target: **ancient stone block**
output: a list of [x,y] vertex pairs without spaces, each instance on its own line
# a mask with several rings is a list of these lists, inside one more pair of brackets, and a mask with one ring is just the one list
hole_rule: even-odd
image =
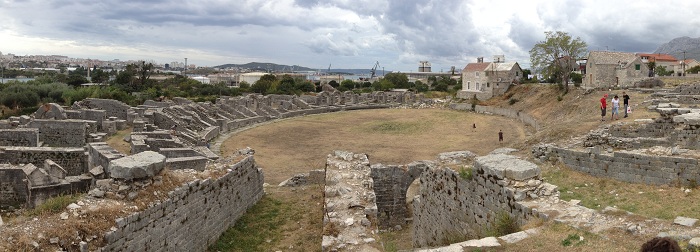
[[133,179],[138,179],[152,177],[159,173],[165,166],[166,157],[156,152],[150,151],[146,151],[110,161],[108,169],[111,178],[130,180]]

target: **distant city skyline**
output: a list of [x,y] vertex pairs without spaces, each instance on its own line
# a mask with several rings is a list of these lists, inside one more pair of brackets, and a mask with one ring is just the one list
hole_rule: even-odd
[[526,1],[504,0],[489,1],[461,0],[432,1],[400,0],[317,1],[313,0],[271,1],[240,0],[236,1],[110,1],[80,2],[70,1],[8,0],[0,2],[0,16],[4,17],[0,25],[0,52],[21,55],[46,55],[55,54],[78,58],[134,60],[153,60],[160,63],[181,62],[187,57],[189,63],[199,66],[264,62],[321,69],[334,68],[369,69],[378,61],[381,67],[398,71],[417,71],[420,61],[430,61],[433,72],[448,71],[452,65],[459,69],[481,57],[490,60],[493,55],[505,55],[506,61],[517,61],[525,68],[530,68],[529,51],[535,43],[544,39],[544,31],[560,30],[587,41],[590,50],[603,50],[633,52],[652,52],[663,43],[680,36],[700,37],[700,17],[696,13],[700,8],[700,1],[684,1],[669,3],[649,0],[593,1],[570,1],[542,0]]

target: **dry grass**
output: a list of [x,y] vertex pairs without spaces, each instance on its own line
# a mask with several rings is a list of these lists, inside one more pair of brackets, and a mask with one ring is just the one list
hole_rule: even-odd
[[543,170],[542,174],[545,181],[559,186],[561,200],[579,199],[582,205],[592,209],[601,209],[610,206],[642,216],[670,220],[678,216],[694,218],[700,218],[700,194],[695,190],[686,195],[680,188],[665,186],[659,186],[621,182],[612,179],[595,177],[578,172],[561,165],[539,165]]
[[[448,151],[467,150],[483,155],[497,148],[521,143],[527,135],[525,127],[517,121],[506,118],[447,110],[431,109],[420,110],[386,109],[342,112],[310,116],[286,120],[242,132],[228,139],[222,144],[223,156],[229,156],[232,152],[249,146],[256,150],[255,160],[264,169],[266,182],[273,184],[279,183],[297,173],[320,168],[314,167],[316,163],[325,164],[325,157],[336,149],[369,154],[371,163],[406,164],[416,160],[434,160],[437,154]],[[505,143],[501,145],[497,140],[497,131],[502,128],[505,133]],[[473,123],[477,124],[476,131],[471,128]]]
[[114,135],[110,136],[106,141],[107,144],[115,149],[121,153],[126,155],[130,155],[131,148],[129,143],[123,140],[125,136],[129,135],[132,131],[131,127],[127,128],[127,129],[119,131]]
[[614,230],[598,234],[591,233],[585,230],[577,229],[564,224],[548,223],[547,225],[542,226],[539,233],[515,244],[508,244],[497,251],[580,251],[585,252],[589,251],[593,252],[602,251],[638,251],[641,246],[642,242],[651,237],[638,237],[632,238],[622,230]]
[[[416,110],[394,109],[343,112],[295,118],[248,130],[235,135],[224,142],[221,149],[226,156],[239,149],[249,146],[256,150],[256,162],[264,169],[266,182],[275,185],[295,174],[325,167],[325,157],[334,150],[344,150],[369,154],[371,163],[406,164],[416,160],[434,160],[437,154],[448,151],[467,150],[483,155],[497,148],[521,143],[527,136],[526,128],[517,121],[506,118],[447,110],[434,109]],[[290,204],[301,211],[308,213],[318,212],[313,215],[307,214],[305,218],[317,219],[319,223],[313,227],[300,224],[301,230],[295,227],[283,228],[282,236],[287,238],[280,240],[272,239],[271,245],[264,248],[278,247],[286,251],[290,245],[299,248],[296,243],[307,240],[308,248],[320,248],[322,228],[322,199],[318,198],[319,207],[308,203],[298,191],[294,192],[289,188],[268,187],[268,197],[277,200],[293,200]],[[404,249],[411,248],[411,231],[409,226],[398,232],[382,233],[382,242],[385,250]],[[497,133],[499,129],[504,129],[506,142],[502,145],[497,142]],[[476,131],[471,128],[473,123],[477,124]]]

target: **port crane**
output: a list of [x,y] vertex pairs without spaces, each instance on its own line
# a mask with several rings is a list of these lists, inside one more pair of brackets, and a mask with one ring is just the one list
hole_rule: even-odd
[[377,60],[375,64],[372,68],[371,71],[371,75],[370,79],[372,79],[376,77],[376,71],[379,66],[379,62]]

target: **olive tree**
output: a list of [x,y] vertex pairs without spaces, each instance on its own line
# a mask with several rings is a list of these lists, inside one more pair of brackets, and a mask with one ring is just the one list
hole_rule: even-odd
[[564,87],[564,93],[568,93],[568,82],[570,74],[573,70],[573,66],[575,66],[575,61],[583,57],[587,50],[587,44],[577,36],[574,40],[567,32],[557,31],[547,31],[545,40],[536,43],[530,51],[530,59],[533,68],[538,70],[547,78],[556,77]]

